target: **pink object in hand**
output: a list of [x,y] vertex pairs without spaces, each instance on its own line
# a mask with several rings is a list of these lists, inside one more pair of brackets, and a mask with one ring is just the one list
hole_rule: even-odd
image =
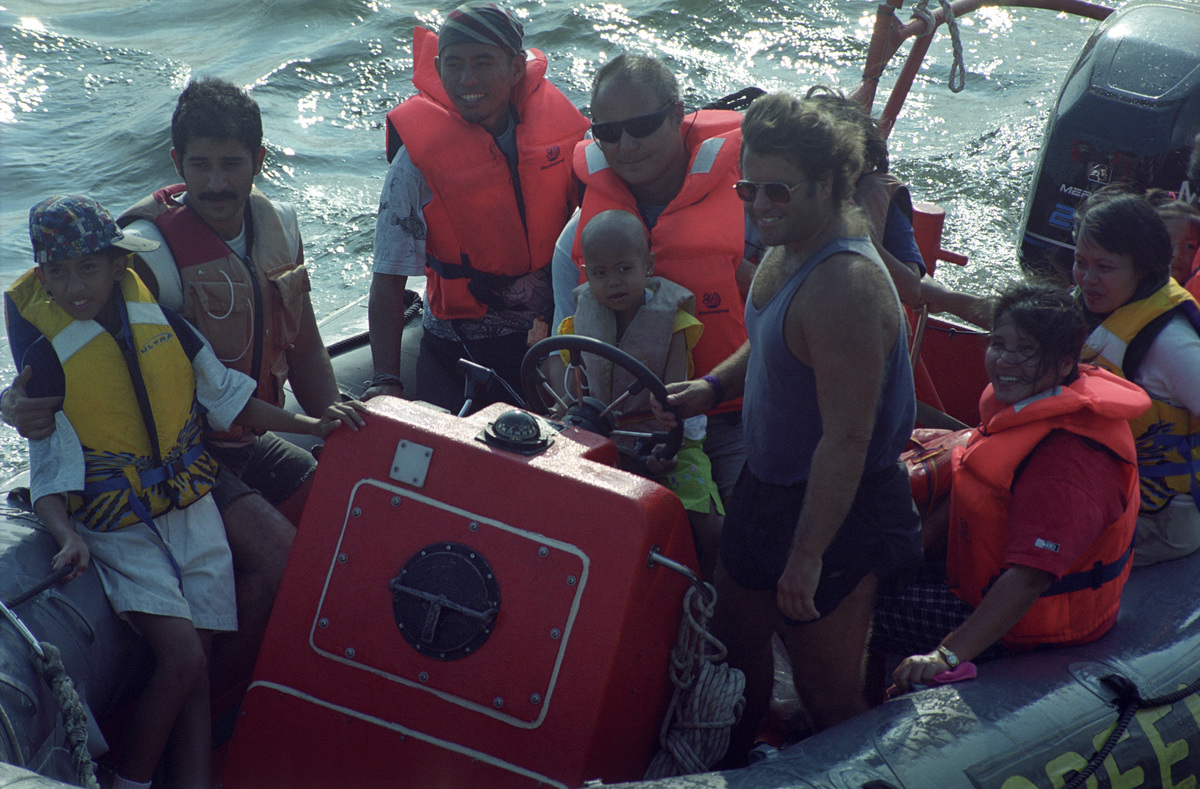
[[930,681],[930,685],[942,685],[967,680],[973,679],[977,677],[977,670],[975,664],[967,660],[954,669],[948,670],[935,675]]

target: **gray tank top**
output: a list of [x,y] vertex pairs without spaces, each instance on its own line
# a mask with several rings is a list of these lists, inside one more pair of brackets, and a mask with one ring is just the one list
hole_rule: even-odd
[[[845,238],[832,241],[806,261],[761,309],[755,309],[752,296],[747,299],[745,317],[751,348],[744,394],[743,414],[748,467],[761,481],[788,486],[808,479],[812,456],[823,432],[813,369],[797,360],[786,345],[783,332],[784,317],[795,293],[810,273],[832,255],[849,251],[870,259],[887,272],[871,241],[866,238]],[[887,370],[863,473],[875,472],[895,463],[909,440],[915,419],[915,394],[902,317],[896,338],[887,360]],[[902,309],[896,296],[897,311],[902,315]]]

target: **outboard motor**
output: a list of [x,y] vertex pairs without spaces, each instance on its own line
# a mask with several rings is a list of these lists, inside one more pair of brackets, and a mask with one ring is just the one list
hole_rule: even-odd
[[1189,0],[1136,0],[1109,16],[1092,35],[1066,79],[1047,124],[1036,172],[1026,203],[1019,258],[1025,272],[1069,276],[1073,260],[1072,224],[1076,208],[1094,191],[1114,182],[1129,182],[1141,190],[1159,188],[1178,194],[1179,198],[1197,204],[1200,196],[1185,178],[1193,138],[1200,132],[1200,4]]

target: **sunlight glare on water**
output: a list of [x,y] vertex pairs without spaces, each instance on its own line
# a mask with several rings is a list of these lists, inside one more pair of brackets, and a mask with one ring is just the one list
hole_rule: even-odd
[[[29,206],[52,193],[85,192],[119,212],[143,195],[178,180],[170,159],[169,119],[179,92],[191,77],[215,75],[248,87],[263,111],[267,162],[258,184],[270,197],[297,204],[317,315],[326,315],[368,292],[375,216],[385,171],[383,115],[411,92],[413,25],[437,29],[454,3],[417,5],[405,0],[295,0],[286,4],[248,4],[240,0],[181,3],[171,0],[6,0],[0,11],[0,278],[5,286],[30,265],[26,225]],[[968,268],[943,266],[944,278],[980,293],[1016,271],[1014,237],[1045,120],[1060,78],[1095,24],[1042,11],[990,8],[960,20],[967,68],[966,90],[956,95],[947,90],[951,46],[943,28],[936,37],[890,140],[893,171],[912,184],[914,199],[939,203],[949,213],[945,248],[971,256]],[[641,0],[622,3],[515,0],[511,5],[525,27],[525,43],[549,54],[549,76],[584,113],[595,68],[626,49],[660,55],[676,74],[686,103],[694,108],[748,86],[802,93],[816,83],[851,92],[858,84],[877,5],[866,0]],[[0,475],[5,476],[21,464],[25,445],[12,430],[0,430]],[[897,57],[882,78],[876,113],[902,62]],[[8,353],[0,351],[0,380],[9,381],[16,370]],[[911,1],[899,14],[907,22]]]
[[46,90],[46,85],[36,78],[45,72],[41,67],[30,64],[27,58],[18,54],[10,57],[6,52],[0,51],[0,123],[12,123],[19,113],[32,112],[41,102]]

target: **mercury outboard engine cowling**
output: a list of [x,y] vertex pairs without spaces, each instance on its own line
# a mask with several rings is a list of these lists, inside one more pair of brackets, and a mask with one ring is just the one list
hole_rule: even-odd
[[1198,185],[1187,183],[1186,171],[1193,142],[1200,130],[1200,4],[1190,0],[1136,0],[1109,16],[1092,35],[1066,79],[1047,124],[1037,168],[1026,203],[1019,257],[1025,272],[1069,278],[1073,257],[1072,225],[1076,208],[1093,192],[1109,183],[1128,182],[1139,190],[1162,188],[1193,204],[1199,202]]

